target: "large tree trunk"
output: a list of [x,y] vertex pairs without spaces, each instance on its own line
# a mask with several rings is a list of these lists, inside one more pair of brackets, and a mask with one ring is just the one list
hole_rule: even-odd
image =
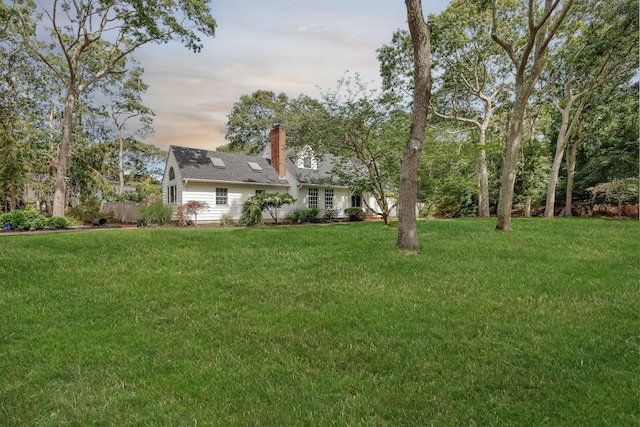
[[[523,46],[516,47],[508,43],[497,34],[497,18],[498,0],[493,0],[493,16],[492,39],[498,43],[510,57],[515,66],[515,98],[514,105],[510,119],[510,127],[507,142],[507,150],[503,166],[501,179],[500,198],[498,206],[498,222],[496,229],[507,231],[511,231],[511,218],[518,153],[522,140],[524,113],[528,100],[535,87],[546,61],[546,50],[553,37],[572,5],[574,0],[567,0],[562,9],[558,12],[556,17],[552,18],[552,13],[559,6],[560,1],[544,0],[544,17],[540,23],[536,22],[538,3],[532,0],[528,1],[529,31],[527,43]],[[554,20],[550,29],[549,20]]]
[[544,216],[547,218],[553,218],[555,206],[555,192],[559,175],[559,173],[568,139],[569,116],[572,102],[568,102],[567,106],[561,110],[561,124],[557,138],[556,145],[556,149],[548,183]]
[[399,249],[417,253],[421,251],[417,233],[416,205],[418,188],[418,167],[424,143],[426,124],[431,94],[430,28],[425,21],[423,16],[421,0],[405,0],[407,11],[408,24],[414,51],[414,85],[412,123],[411,134],[406,146],[400,165],[400,186],[398,206],[398,214],[399,224],[397,245]]
[[484,129],[480,129],[479,144],[480,150],[478,156],[479,192],[478,195],[478,217],[483,218],[490,218],[489,188],[488,179],[488,172],[486,158],[486,151],[485,147],[486,143],[486,134]]
[[64,217],[66,205],[67,177],[69,162],[71,153],[72,139],[73,115],[75,106],[76,96],[72,89],[68,88],[62,122],[62,136],[58,151],[56,168],[55,189],[54,194],[52,216],[57,217]]
[[118,194],[120,195],[124,194],[124,164],[123,160],[124,154],[124,142],[122,136],[122,129],[119,125],[117,130],[118,134],[119,146],[118,156],[119,174],[119,189]]
[[521,87],[517,94],[510,121],[507,143],[507,148],[502,169],[501,178],[501,182],[497,212],[498,220],[496,229],[507,231],[511,231],[511,215],[512,211],[519,149],[522,142],[524,113],[528,97],[523,96],[523,91]]
[[568,154],[566,158],[567,178],[566,188],[565,205],[565,217],[572,217],[573,190],[577,153],[578,142],[577,140],[572,144],[570,145],[570,149]]

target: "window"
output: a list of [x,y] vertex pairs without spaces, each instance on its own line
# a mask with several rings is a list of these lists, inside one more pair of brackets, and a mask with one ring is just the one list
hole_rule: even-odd
[[318,189],[316,188],[309,188],[308,193],[308,207],[317,207],[318,205]]
[[169,204],[173,204],[177,203],[177,186],[175,185],[173,185],[168,187],[168,202]]
[[303,167],[307,169],[311,169],[312,167],[312,160],[310,156],[305,156],[303,159]]
[[262,170],[261,166],[254,162],[248,162],[248,164],[252,170],[252,171],[257,172],[262,172]]
[[357,194],[353,194],[351,197],[351,207],[361,207],[362,205],[361,195]]
[[226,166],[222,159],[213,157],[212,156],[211,161],[212,163],[215,168],[226,168]]
[[175,178],[175,172],[173,167],[170,167],[169,172],[169,180],[174,180]]
[[325,189],[324,192],[324,208],[327,209],[333,209],[334,190],[332,189]]
[[227,205],[228,203],[228,190],[225,188],[216,188],[216,205]]
[[266,192],[266,190],[262,189],[256,189],[255,192],[256,195],[261,194],[265,194]]

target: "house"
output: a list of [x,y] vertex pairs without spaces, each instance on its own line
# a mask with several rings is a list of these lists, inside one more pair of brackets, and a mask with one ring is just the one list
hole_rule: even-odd
[[271,130],[270,143],[259,157],[176,146],[169,147],[162,185],[163,203],[180,205],[192,200],[205,202],[209,207],[198,215],[198,222],[215,222],[225,219],[240,220],[244,201],[259,193],[290,193],[297,201],[295,205],[285,205],[278,214],[283,218],[293,210],[318,207],[322,216],[330,211],[337,217],[345,217],[344,209],[354,206],[361,207],[361,197],[353,192],[350,188],[335,181],[330,172],[338,160],[331,156],[316,156],[311,147],[306,147],[296,152],[286,149],[286,133],[282,127],[276,126]]

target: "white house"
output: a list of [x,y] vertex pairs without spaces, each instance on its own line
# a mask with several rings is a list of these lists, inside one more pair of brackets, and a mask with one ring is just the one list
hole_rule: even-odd
[[287,152],[285,130],[276,125],[271,132],[270,144],[260,156],[251,156],[175,146],[169,148],[162,185],[163,203],[178,205],[194,200],[207,203],[208,209],[198,214],[198,222],[217,222],[224,218],[236,220],[240,219],[243,204],[249,198],[260,192],[273,193],[290,193],[297,201],[295,205],[285,205],[278,215],[282,218],[295,209],[319,208],[321,215],[331,210],[339,217],[345,217],[344,209],[354,206],[362,207],[362,198],[346,186],[336,182],[330,173],[337,160],[330,156],[317,157],[309,146],[297,152]]

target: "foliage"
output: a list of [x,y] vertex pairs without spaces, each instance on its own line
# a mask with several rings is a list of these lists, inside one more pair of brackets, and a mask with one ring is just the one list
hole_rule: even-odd
[[319,218],[320,214],[320,210],[317,206],[313,206],[306,209],[305,214],[305,221],[310,223],[317,222]]
[[287,140],[289,146],[298,146],[302,144],[300,134],[301,129],[314,117],[322,114],[322,107],[318,101],[305,95],[301,95],[297,98],[291,100],[284,92],[277,95],[273,92],[264,90],[259,90],[249,95],[243,95],[233,106],[227,120],[225,138],[230,143],[219,148],[220,151],[232,152],[253,155],[258,155],[270,142],[270,132],[274,124],[279,124],[287,129]]
[[[42,16],[36,16],[30,2],[13,2],[13,11],[16,17],[16,31],[21,37],[22,48],[33,53],[43,66],[49,70],[63,89],[64,109],[60,123],[61,135],[55,166],[55,187],[53,199],[53,215],[63,215],[67,202],[67,184],[64,179],[69,176],[71,154],[74,148],[74,127],[84,124],[79,115],[79,98],[90,98],[92,90],[98,91],[109,85],[109,80],[125,74],[127,65],[126,60],[142,46],[151,43],[165,43],[171,40],[178,40],[196,53],[203,47],[200,35],[213,36],[216,24],[210,13],[208,2],[197,0],[185,0],[176,5],[164,2],[156,3],[143,3],[136,1],[97,2],[85,0],[70,2],[65,1],[50,3]],[[33,31],[32,21],[45,16],[50,32],[45,43],[39,39],[41,32]]]
[[295,224],[298,224],[306,222],[307,216],[307,209],[302,208],[298,208],[290,212],[285,218],[287,222]]
[[232,217],[229,213],[221,214],[220,225],[230,225],[234,223],[234,221]]
[[349,207],[351,208],[346,208],[344,211],[349,221],[364,221],[365,217],[365,213],[363,209],[359,207]]
[[193,223],[189,220],[188,216],[185,211],[185,206],[183,205],[179,205],[176,207],[175,216],[175,225],[183,227],[189,225]]
[[195,200],[191,200],[186,202],[183,206],[183,214],[188,217],[193,216],[194,218],[194,223],[197,227],[197,214],[205,210],[210,206],[205,202]]
[[592,197],[592,203],[601,198],[607,201],[616,203],[618,207],[618,218],[621,218],[622,214],[622,204],[625,202],[638,202],[639,190],[639,182],[637,177],[630,177],[632,178],[620,179],[615,179],[612,181],[604,183],[600,183],[593,187],[588,188],[587,192],[591,193]]
[[332,222],[338,219],[339,213],[340,212],[334,209],[328,209],[323,212],[322,218],[324,222]]
[[141,217],[145,224],[150,225],[158,225],[163,226],[171,223],[173,212],[173,207],[170,205],[164,204],[161,202],[156,202],[143,207],[142,207],[140,211]]
[[16,210],[4,214],[2,219],[4,223],[3,225],[9,224],[13,230],[27,230],[31,231],[44,228],[46,224],[46,218],[40,213],[32,209],[24,209]]
[[243,205],[241,218],[241,222],[247,226],[264,225],[263,212],[266,209],[276,224],[278,223],[278,210],[286,204],[292,204],[296,202],[296,199],[288,193],[261,193],[249,198]]
[[68,228],[70,224],[70,220],[64,217],[48,217],[45,221],[45,227],[52,230],[63,229]]
[[29,208],[21,210],[16,210],[6,213],[0,213],[0,226],[9,225],[15,230],[26,230],[31,231],[43,229],[51,229],[51,230],[68,228],[71,222],[69,219],[62,217],[46,217],[39,212]]
[[92,223],[95,219],[99,217],[100,215],[101,202],[95,197],[88,197],[83,200],[79,205],[72,207],[67,210],[67,216],[78,220],[86,224]]
[[359,194],[369,193],[375,198],[385,222],[389,222],[393,204],[388,202],[386,195],[389,191],[396,192],[399,184],[399,161],[402,144],[405,140],[410,126],[408,114],[390,97],[368,88],[357,73],[354,77],[346,76],[339,81],[337,89],[323,93],[323,105],[327,115],[319,117],[306,128],[308,144],[318,153],[328,153],[332,155],[336,163],[330,173],[339,182],[350,187]]
[[638,263],[640,222],[585,219],[528,220],[514,218],[515,234],[493,233],[491,222],[475,220],[418,221],[418,232],[425,243],[421,256],[406,257],[395,252],[395,229],[364,222],[323,227],[211,228],[197,231],[169,228],[64,233],[23,237],[0,237],[0,328],[2,339],[0,390],[3,418],[10,425],[127,425],[178,426],[196,424],[255,426],[353,425],[398,426],[424,425],[533,426],[629,426],[637,424],[638,366]]

